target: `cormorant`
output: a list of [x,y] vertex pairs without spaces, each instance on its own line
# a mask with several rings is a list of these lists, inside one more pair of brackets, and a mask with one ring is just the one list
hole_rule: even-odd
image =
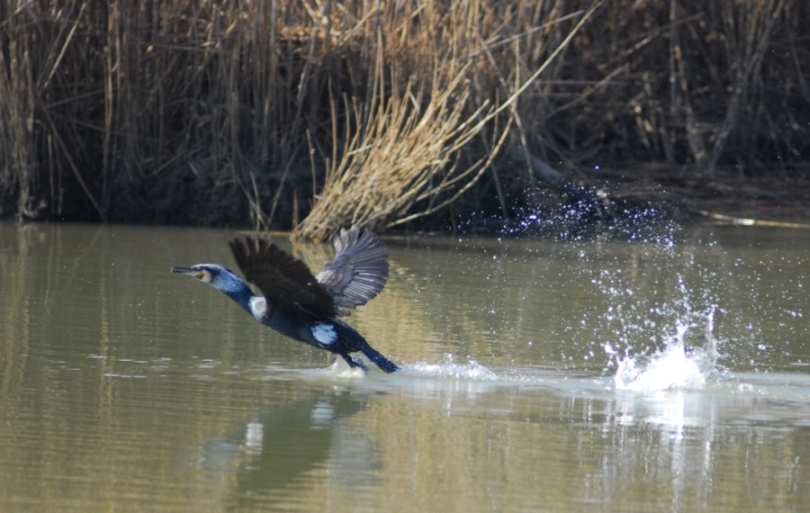
[[246,280],[259,288],[261,295],[255,294],[247,284],[228,268],[214,264],[199,264],[188,267],[172,267],[171,272],[192,276],[226,294],[260,322],[286,336],[339,355],[352,367],[365,367],[351,357],[350,353],[361,352],[388,374],[398,370],[397,366],[371,347],[357,331],[337,317],[349,316],[351,310],[371,300],[384,288],[389,272],[387,247],[371,232],[353,227],[342,231],[334,239],[335,259],[325,264],[321,272],[315,277],[305,263],[262,239],[247,238],[243,241],[234,238],[229,244],[233,255]]

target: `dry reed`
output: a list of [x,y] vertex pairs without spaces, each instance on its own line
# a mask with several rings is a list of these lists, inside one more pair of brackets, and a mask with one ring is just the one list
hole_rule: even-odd
[[[615,0],[604,4],[535,81],[528,80],[560,45],[594,1],[406,0],[399,2],[216,1],[203,3],[118,0],[102,3],[79,0],[15,1],[0,4],[0,217],[100,220],[287,227],[298,225],[303,236],[323,237],[340,224],[360,222],[384,229],[453,204],[457,211],[489,210],[508,215],[529,199],[536,177],[511,160],[490,161],[510,126],[509,144],[569,172],[597,162],[604,166],[651,161],[710,174],[718,167],[736,167],[742,175],[775,164],[784,178],[798,172],[810,154],[810,53],[807,49],[810,5],[794,0]],[[487,117],[525,84],[520,97],[497,115]]]

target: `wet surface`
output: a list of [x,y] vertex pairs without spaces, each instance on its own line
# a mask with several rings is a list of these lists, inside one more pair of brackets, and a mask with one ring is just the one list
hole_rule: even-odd
[[[0,511],[803,511],[810,500],[810,356],[805,288],[810,274],[810,233],[721,227],[678,245],[566,244],[488,239],[390,240],[392,275],[384,293],[347,319],[379,350],[404,368],[390,377],[375,369],[364,377],[337,365],[328,354],[285,339],[257,324],[215,289],[170,273],[171,266],[211,261],[233,266],[226,242],[233,234],[225,231],[56,225],[0,226]],[[317,269],[330,253],[319,246],[298,246],[293,250]]]

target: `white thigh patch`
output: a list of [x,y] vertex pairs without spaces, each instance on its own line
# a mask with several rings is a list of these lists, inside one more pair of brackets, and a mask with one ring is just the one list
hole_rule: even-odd
[[266,299],[261,296],[253,296],[249,301],[249,306],[251,314],[258,320],[261,320],[265,315],[267,311],[267,306]]
[[312,327],[312,333],[315,339],[320,343],[324,345],[332,345],[337,339],[337,335],[334,326],[328,323],[320,323],[322,324],[317,324]]

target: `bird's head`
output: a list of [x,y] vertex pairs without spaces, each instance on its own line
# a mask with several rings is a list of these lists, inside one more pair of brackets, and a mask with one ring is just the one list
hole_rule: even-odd
[[198,264],[188,267],[182,267],[178,266],[172,267],[171,272],[191,276],[205,283],[207,283],[219,290],[226,293],[237,293],[249,288],[245,282],[243,281],[230,270],[222,266],[214,264]]

